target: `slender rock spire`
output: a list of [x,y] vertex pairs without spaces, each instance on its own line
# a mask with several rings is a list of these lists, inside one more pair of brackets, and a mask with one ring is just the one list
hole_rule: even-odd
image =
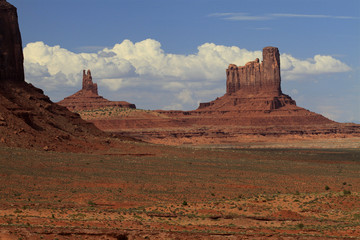
[[88,69],[86,74],[86,70],[83,70],[83,76],[82,89],[85,90],[90,91],[97,95],[98,95],[98,88],[96,83],[94,84],[92,80],[91,71],[89,70]]

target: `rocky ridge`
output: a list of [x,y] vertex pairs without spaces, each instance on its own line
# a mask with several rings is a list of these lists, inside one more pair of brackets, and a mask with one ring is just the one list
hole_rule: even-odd
[[63,99],[62,101],[58,102],[58,104],[65,107],[71,111],[77,112],[78,111],[98,109],[102,108],[111,107],[130,108],[134,109],[136,108],[135,104],[132,104],[125,101],[110,101],[104,98],[98,94],[98,89],[97,84],[92,81],[91,71],[89,69],[87,72],[83,69],[83,74],[82,89],[74,94],[70,96]]

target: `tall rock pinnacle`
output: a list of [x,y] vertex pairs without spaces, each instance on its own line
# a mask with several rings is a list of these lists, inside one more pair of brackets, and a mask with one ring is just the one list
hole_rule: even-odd
[[12,5],[5,0],[0,0],[0,83],[5,81],[24,82],[23,56],[22,49],[22,42],[18,22],[17,9]]
[[96,83],[93,83],[92,79],[91,70],[86,70],[88,71],[83,70],[83,74],[82,89],[74,94],[63,99],[62,101],[58,102],[58,104],[67,108],[71,111],[91,110],[109,107],[131,108],[135,109],[136,108],[135,104],[132,104],[125,101],[110,101],[98,95],[98,87]]
[[261,76],[261,81],[263,85],[266,89],[267,91],[274,92],[279,94],[283,93],[281,91],[281,86],[280,65],[280,56],[278,48],[274,47],[265,47],[263,50],[263,58]]
[[239,91],[243,95],[260,93],[263,94],[268,94],[276,96],[282,94],[281,90],[280,63],[280,57],[278,48],[274,47],[265,47],[263,50],[263,61],[259,64],[259,59],[246,63],[245,66],[237,66],[231,63],[226,71],[227,75],[227,94],[231,94]]
[[83,70],[83,75],[82,90],[90,91],[97,95],[98,95],[98,88],[96,83],[94,84],[92,80],[91,71],[89,70],[88,69],[87,74],[85,70]]

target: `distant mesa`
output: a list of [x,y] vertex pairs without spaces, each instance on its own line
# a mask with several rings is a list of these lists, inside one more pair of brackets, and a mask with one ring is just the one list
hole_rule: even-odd
[[98,95],[98,88],[97,84],[92,81],[91,71],[87,69],[87,73],[84,69],[83,74],[82,89],[74,94],[70,96],[63,99],[62,101],[58,102],[58,104],[67,108],[71,111],[77,112],[75,111],[91,110],[103,108],[108,107],[112,107],[129,108],[136,109],[136,105],[129,103],[125,101],[110,101]]

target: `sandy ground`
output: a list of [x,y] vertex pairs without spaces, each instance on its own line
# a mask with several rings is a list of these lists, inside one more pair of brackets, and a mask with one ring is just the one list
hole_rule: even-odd
[[81,153],[62,153],[0,147],[0,239],[359,239],[360,233],[360,150],[355,148],[324,148],[329,143],[323,140],[319,145],[324,144],[321,149],[312,149],[302,145],[303,149],[283,148],[274,149],[262,148],[219,148],[179,146],[175,147],[129,142],[112,143],[116,147],[87,154]]

